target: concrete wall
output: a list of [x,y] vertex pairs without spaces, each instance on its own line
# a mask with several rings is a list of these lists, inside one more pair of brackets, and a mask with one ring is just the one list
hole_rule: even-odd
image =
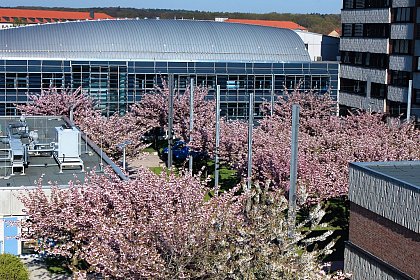
[[412,70],[412,64],[413,60],[412,56],[406,55],[390,55],[389,60],[389,69],[394,70],[404,71],[408,71],[411,72]]
[[404,103],[407,103],[408,97],[408,87],[402,87],[388,86],[388,92],[387,99],[393,101]]
[[365,52],[369,50],[370,52],[377,53],[385,53],[383,54],[389,53],[388,46],[388,39],[363,38],[341,38],[340,45],[340,50],[344,51]]
[[335,37],[323,35],[321,34],[309,32],[294,30],[299,35],[302,40],[308,47],[308,52],[310,56],[312,61],[318,61],[321,57],[323,61],[337,61],[337,57],[340,55],[339,52],[340,39]]
[[377,83],[386,84],[387,80],[387,71],[383,69],[375,69],[356,66],[351,65],[347,65],[341,64],[340,67],[340,73],[341,73],[340,77],[350,79],[358,80],[363,81],[367,81],[368,77],[370,77],[371,81],[372,82]]
[[295,31],[300,37],[305,44],[306,45],[307,45],[308,52],[312,61],[316,61],[317,59],[315,58],[320,57],[321,57],[321,52],[322,34],[318,34],[310,32],[296,31]]
[[413,39],[414,37],[414,24],[412,23],[395,23],[391,25],[390,38],[393,39]]
[[355,10],[343,10],[341,13],[341,19],[342,23],[389,23],[391,18],[391,14],[390,9],[384,8],[385,9],[381,9]]
[[[23,188],[0,188],[0,216],[7,216],[24,215],[24,214],[22,210],[24,209],[23,205],[19,199],[19,195],[20,196],[25,194],[25,189]],[[48,195],[50,195],[52,189],[48,188],[43,188],[44,192]]]
[[414,0],[393,0],[392,3],[392,7],[414,7],[416,3],[416,1]]
[[369,110],[373,112],[384,112],[385,108],[385,101],[382,99],[369,98],[367,97],[354,94],[350,94],[345,92],[340,91],[339,97],[339,101],[340,105],[342,105],[350,107],[363,109],[369,111]]

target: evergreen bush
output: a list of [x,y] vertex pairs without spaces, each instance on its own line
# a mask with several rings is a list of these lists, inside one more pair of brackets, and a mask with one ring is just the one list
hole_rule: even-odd
[[25,266],[18,257],[15,256],[10,254],[0,254],[0,280],[28,280],[29,278],[29,274],[27,269]]

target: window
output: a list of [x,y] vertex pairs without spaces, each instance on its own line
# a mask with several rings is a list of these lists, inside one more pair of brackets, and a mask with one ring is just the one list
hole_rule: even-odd
[[391,70],[390,72],[391,78],[391,85],[395,86],[404,87],[408,87],[409,80],[411,79],[411,74],[410,72],[402,71]]
[[343,3],[343,9],[353,9],[354,7],[354,0],[344,0]]
[[414,94],[413,99],[413,103],[418,104],[420,105],[420,89],[414,89],[413,92]]
[[363,53],[357,52],[355,54],[355,58],[354,63],[358,65],[362,65],[363,63]]
[[372,81],[371,86],[371,97],[378,98],[384,98],[386,95],[387,89],[387,85],[384,84],[374,83]]
[[352,33],[353,28],[352,24],[343,24],[342,28],[343,32],[343,37],[352,37],[353,35],[353,31]]
[[392,40],[392,53],[399,54],[407,54],[411,53],[411,44],[412,44],[411,40]]
[[379,24],[375,23],[373,24],[365,24],[364,29],[364,36],[372,38],[385,38],[389,37],[389,24]]
[[361,95],[366,95],[366,88],[367,82],[365,81],[354,80],[352,79],[341,78],[341,90],[344,92],[356,94]]
[[384,69],[388,68],[388,55],[385,54],[369,53],[369,55],[365,62],[366,64],[366,66],[368,66],[372,68],[377,68]]
[[363,31],[363,24],[354,24],[354,32],[353,36],[356,37],[363,37],[364,33],[363,35],[364,32]]
[[365,6],[365,0],[355,0],[355,8],[358,9],[363,9]]
[[357,65],[365,66],[370,68],[374,68],[385,69],[388,67],[388,55],[384,54],[371,53],[355,52],[351,52],[345,51],[347,52],[342,52],[341,58],[342,58],[341,62],[344,64]]
[[406,7],[403,7],[399,8],[393,9],[393,21],[396,22],[410,22],[412,18],[412,12],[411,8]]
[[365,4],[365,8],[385,8],[390,7],[390,0],[366,0]]

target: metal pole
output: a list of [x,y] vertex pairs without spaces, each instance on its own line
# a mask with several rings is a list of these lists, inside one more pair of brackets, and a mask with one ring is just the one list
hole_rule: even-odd
[[371,94],[371,79],[369,76],[367,79],[367,83],[366,92],[368,103],[368,109],[370,115],[372,113],[372,109]]
[[412,80],[409,80],[408,96],[407,99],[407,122],[409,122],[411,117],[411,107],[412,91]]
[[170,169],[172,168],[173,156],[172,152],[173,140],[173,93],[174,87],[173,89],[174,83],[174,75],[170,74],[168,78],[168,88],[169,92],[168,109],[169,109],[168,116],[168,168]]
[[275,77],[273,74],[272,77],[271,92],[270,109],[270,116],[273,116],[274,98],[275,82]]
[[290,178],[289,201],[289,212],[288,216],[289,222],[289,237],[294,237],[296,214],[296,190],[297,174],[298,152],[298,141],[299,119],[299,105],[295,104],[292,107],[292,128],[291,150],[290,173]]
[[218,187],[219,183],[219,157],[218,152],[219,154],[220,136],[220,85],[217,85],[216,98],[216,134],[215,153],[215,171],[214,175],[215,183],[215,187]]
[[[191,78],[190,83],[190,119],[189,134],[190,132],[189,139],[190,144],[193,140],[192,135],[194,120],[194,78]],[[190,152],[189,159],[189,171],[192,176],[193,170],[193,158]]]
[[253,130],[254,100],[253,96],[254,96],[253,92],[251,91],[249,95],[248,125],[248,156],[247,177],[247,189],[249,190],[251,189],[252,165],[252,141],[253,139],[252,134]]
[[125,173],[126,169],[126,147],[124,144],[123,149],[123,170]]

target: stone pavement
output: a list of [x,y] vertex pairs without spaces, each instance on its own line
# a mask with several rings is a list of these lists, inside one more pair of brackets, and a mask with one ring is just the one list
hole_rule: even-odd
[[45,264],[37,257],[31,256],[27,256],[29,257],[21,257],[22,261],[27,267],[30,274],[29,280],[69,280],[73,278],[69,275],[63,274],[54,274],[48,271],[46,268]]
[[133,159],[128,159],[127,162],[128,167],[131,168],[135,169],[141,167],[139,166],[150,167],[164,167],[165,163],[161,160],[157,154],[157,152],[153,153],[145,153]]

